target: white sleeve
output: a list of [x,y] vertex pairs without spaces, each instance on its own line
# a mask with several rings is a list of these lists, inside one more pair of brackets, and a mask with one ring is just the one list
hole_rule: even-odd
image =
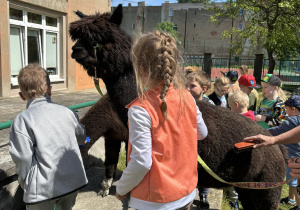
[[132,151],[130,155],[130,160],[120,179],[118,184],[116,190],[119,195],[124,195],[131,191],[135,187],[139,184],[150,169],[152,164],[152,143],[151,132],[150,130],[152,125],[150,116],[146,110],[141,107],[137,106],[132,106],[128,111],[129,135],[129,140],[132,146]]
[[[197,113],[197,139],[200,140],[205,139],[208,134],[207,126],[206,125],[202,117],[202,114],[197,105],[196,104]],[[194,102],[196,103],[196,101]]]

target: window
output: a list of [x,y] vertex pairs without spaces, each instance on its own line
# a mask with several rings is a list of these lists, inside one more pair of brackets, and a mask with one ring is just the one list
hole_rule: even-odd
[[195,29],[196,25],[194,22],[194,27]]
[[244,29],[243,28],[243,23],[238,23],[237,29],[238,28],[240,30]]
[[245,9],[241,8],[239,10],[239,15],[242,16],[244,12],[244,10]]
[[22,37],[21,28],[11,27],[10,30],[10,56],[11,74],[13,77],[17,76],[19,71],[24,65],[23,52]]
[[10,26],[10,53],[11,79],[12,85],[17,85],[17,77],[19,70],[30,63],[40,63],[40,65],[48,71],[51,81],[56,79],[59,80],[59,58],[58,60],[59,52],[59,21],[57,17],[51,17],[51,15],[42,15],[37,12],[21,10],[16,8],[9,8]]
[[173,29],[173,30],[177,31],[178,30],[177,25],[178,24],[174,24]]
[[173,16],[174,14],[174,10],[171,10],[170,8],[169,12],[169,16]]
[[57,73],[57,38],[57,34],[55,33],[47,32],[46,35],[46,51],[47,49],[46,58],[46,68],[50,76],[51,75],[56,75]]
[[132,24],[132,29],[135,29],[135,24]]
[[23,14],[22,10],[18,10],[16,9],[10,8],[10,19],[21,21],[23,21]]

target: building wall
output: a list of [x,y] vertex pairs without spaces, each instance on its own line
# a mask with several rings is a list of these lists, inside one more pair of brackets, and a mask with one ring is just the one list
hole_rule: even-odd
[[9,37],[9,26],[8,1],[6,0],[0,0],[0,96],[9,96],[10,94],[10,73],[6,72],[9,71],[10,67],[9,62],[7,62],[9,59],[9,41],[8,43]]
[[[121,25],[130,35],[134,37],[134,34],[142,31],[147,32],[152,31],[158,23],[164,22],[173,22],[177,27],[178,34],[183,48],[185,45],[185,54],[193,54],[202,55],[205,53],[211,53],[215,56],[229,56],[230,39],[224,39],[220,36],[224,30],[230,30],[232,26],[232,19],[226,19],[221,24],[211,23],[210,18],[211,13],[205,10],[203,3],[189,3],[173,4],[165,2],[160,6],[145,6],[145,2],[138,2],[138,6],[132,6],[129,3],[128,6],[123,6],[124,18]],[[234,27],[237,27],[238,23],[242,23],[242,20],[236,19],[233,23]],[[135,22],[137,27],[133,30],[132,26]],[[142,18],[144,13],[144,19]],[[184,32],[186,27],[186,33]],[[143,25],[143,20],[144,22],[144,28]]]
[[[69,67],[68,76],[69,80],[68,81],[68,88],[72,90],[78,90],[82,89],[93,88],[94,86],[93,78],[88,76],[86,72],[81,65],[77,64],[75,60],[71,58],[72,49],[71,49],[74,44],[75,44],[69,37],[68,40],[68,47],[67,51],[68,57],[68,69]],[[75,11],[79,10],[85,14],[89,15],[98,12],[102,13],[111,11],[111,5],[110,7],[111,1],[109,0],[94,0],[84,1],[84,5],[82,0],[71,0],[73,1],[69,1],[68,8],[68,22],[70,23],[79,19],[74,13],[73,11]],[[100,85],[103,85],[102,81]],[[76,71],[71,71],[74,70]]]
[[[18,95],[19,89],[17,83],[12,82],[10,68],[11,68],[10,57],[10,26],[9,8],[11,7],[23,11],[36,13],[45,17],[51,15],[58,18],[59,22],[57,27],[59,31],[58,33],[57,40],[53,40],[53,44],[57,42],[58,52],[57,58],[59,62],[58,69],[59,67],[59,72],[56,78],[50,77],[53,90],[63,89],[67,88],[71,90],[76,90],[90,88],[94,88],[93,80],[87,74],[80,65],[76,64],[76,61],[71,58],[71,55],[73,43],[68,34],[68,24],[78,19],[73,11],[80,10],[86,14],[93,14],[97,12],[103,13],[111,10],[110,6],[111,2],[110,0],[91,0],[83,2],[79,0],[73,0],[71,1],[65,0],[0,0],[0,97],[6,97]],[[24,26],[24,31],[27,31],[26,27]],[[43,56],[47,56],[45,52]],[[13,81],[17,81],[15,77]],[[44,36],[42,39],[46,39]]]

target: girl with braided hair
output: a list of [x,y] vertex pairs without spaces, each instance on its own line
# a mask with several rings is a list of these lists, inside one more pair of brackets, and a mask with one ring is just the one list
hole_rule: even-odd
[[136,76],[139,97],[127,105],[128,111],[129,140],[128,147],[128,165],[119,181],[116,191],[116,197],[121,200],[130,192],[130,197],[129,206],[135,209],[191,209],[196,194],[197,176],[197,139],[202,141],[207,135],[207,128],[202,118],[202,114],[199,110],[191,94],[186,90],[177,65],[179,54],[174,38],[160,31],[156,31],[152,33],[144,35],[136,41],[132,48],[131,56]]

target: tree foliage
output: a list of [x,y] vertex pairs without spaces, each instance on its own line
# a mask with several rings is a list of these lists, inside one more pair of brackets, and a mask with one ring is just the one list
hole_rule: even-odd
[[234,27],[230,30],[224,31],[222,36],[227,37],[232,36],[231,49],[233,53],[240,53],[244,48],[245,50],[246,43],[251,47],[246,50],[252,53],[262,53],[264,48],[267,52],[269,60],[269,73],[273,73],[275,65],[274,57],[280,60],[286,60],[296,56],[300,51],[300,0],[233,0],[227,1],[222,4],[215,3],[210,0],[205,0],[205,6],[215,14],[211,16],[212,22],[219,22],[227,18],[231,18],[235,21],[240,21],[244,24],[242,30]]
[[178,40],[178,33],[175,29],[174,31],[174,24],[171,22],[160,22],[162,23],[158,23],[156,26],[157,31],[158,30],[161,30],[166,32],[170,34],[175,40]]

